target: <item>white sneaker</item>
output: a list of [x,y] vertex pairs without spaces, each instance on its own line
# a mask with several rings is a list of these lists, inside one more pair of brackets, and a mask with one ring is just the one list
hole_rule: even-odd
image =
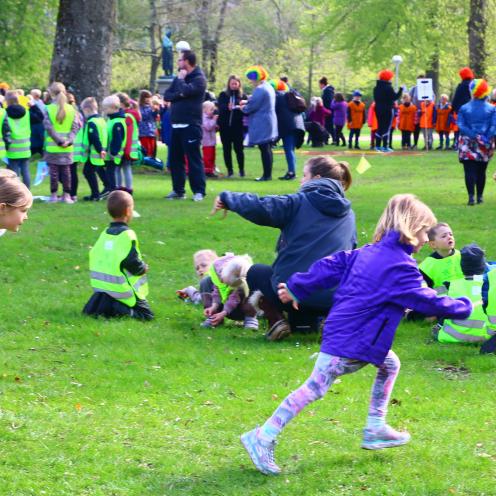
[[204,195],[200,193],[195,193],[193,196],[193,201],[198,202],[203,201],[204,199]]

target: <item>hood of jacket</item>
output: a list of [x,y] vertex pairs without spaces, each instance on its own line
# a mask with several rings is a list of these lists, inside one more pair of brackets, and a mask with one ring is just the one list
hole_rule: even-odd
[[312,206],[324,214],[333,217],[341,217],[347,215],[351,208],[351,202],[345,198],[343,188],[340,182],[336,180],[327,178],[320,178],[311,180],[301,186],[300,192],[305,194]]
[[6,112],[7,116],[13,119],[18,119],[23,117],[26,113],[26,109],[21,105],[17,104],[14,104],[7,107]]

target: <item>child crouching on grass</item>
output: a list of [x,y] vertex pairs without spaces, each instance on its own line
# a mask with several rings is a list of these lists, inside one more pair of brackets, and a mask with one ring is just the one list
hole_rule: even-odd
[[377,225],[373,243],[352,251],[343,251],[317,261],[306,273],[296,273],[285,283],[279,283],[279,297],[283,303],[293,302],[295,308],[316,290],[338,286],[334,296],[333,304],[323,329],[321,349],[312,373],[305,383],[285,399],[263,426],[242,434],[241,441],[257,469],[265,474],[277,474],[281,471],[274,459],[275,440],[287,423],[309,404],[323,397],[336,378],[345,374],[354,372],[372,363],[378,369],[371,396],[369,412],[361,446],[365,449],[379,449],[400,446],[411,440],[409,433],[396,431],[386,423],[387,406],[401,363],[391,348],[395,333],[407,307],[425,314],[464,319],[470,315],[472,308],[470,300],[466,298],[453,299],[446,296],[439,297],[434,290],[423,286],[423,279],[412,256],[427,242],[427,230],[437,222],[430,209],[413,195],[403,194],[391,198]]
[[213,284],[213,290],[211,295],[204,295],[204,315],[208,318],[202,323],[202,327],[215,327],[221,324],[226,317],[232,320],[243,320],[245,329],[258,330],[258,321],[256,317],[256,310],[248,301],[249,291],[246,279],[247,270],[254,264],[248,255],[236,256],[231,253],[215,260],[211,265],[208,274]]
[[134,204],[133,197],[125,191],[117,190],[108,195],[107,208],[112,220],[109,227],[103,231],[95,244],[90,251],[89,258],[91,285],[94,292],[85,306],[82,312],[89,315],[109,317],[128,316],[139,319],[148,320],[153,319],[154,315],[145,299],[148,294],[148,287],[147,278],[148,266],[142,259],[136,234],[127,226],[133,217]]

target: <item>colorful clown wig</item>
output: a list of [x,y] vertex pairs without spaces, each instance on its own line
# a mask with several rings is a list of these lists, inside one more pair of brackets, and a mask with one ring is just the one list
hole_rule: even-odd
[[488,84],[484,79],[475,79],[470,83],[469,87],[472,98],[477,99],[483,99],[487,97],[491,92],[491,88]]
[[392,71],[388,70],[381,70],[378,75],[378,79],[382,81],[390,81],[394,78],[394,74]]
[[277,80],[268,80],[269,84],[273,87],[275,91],[284,92],[290,91],[288,86],[284,81],[280,80],[276,81]]
[[475,77],[472,71],[469,67],[464,67],[459,71],[459,75],[462,80],[471,80],[475,78]]
[[248,68],[245,74],[246,78],[252,81],[264,81],[268,79],[268,73],[262,66],[258,65],[254,66],[252,66]]

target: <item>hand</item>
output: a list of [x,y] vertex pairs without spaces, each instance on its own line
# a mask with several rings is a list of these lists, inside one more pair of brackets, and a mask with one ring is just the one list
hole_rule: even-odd
[[213,326],[216,326],[222,323],[227,314],[225,311],[222,311],[210,316],[210,321]]
[[299,310],[299,307],[298,302],[295,301],[293,297],[290,293],[285,283],[279,283],[278,288],[278,296],[282,303],[286,303],[293,302],[292,305],[295,310]]
[[187,75],[187,71],[184,69],[180,69],[182,70],[179,70],[177,75],[178,79],[185,79],[186,75]]
[[227,210],[228,210],[227,206],[221,201],[220,196],[217,196],[214,201],[213,207],[211,212],[210,215],[212,216],[216,214],[216,212],[220,210],[224,210],[224,213],[223,218],[225,218],[227,214]]
[[149,265],[147,264],[145,264],[144,273],[147,273],[149,270]]
[[216,304],[213,304],[212,306],[205,309],[204,310],[204,315],[208,317],[212,316],[216,311],[218,307]]
[[103,159],[105,159],[105,158],[107,154],[105,150],[102,150],[100,153],[100,157]]
[[233,107],[232,103],[230,101],[228,105],[228,110],[231,111],[232,111]]

